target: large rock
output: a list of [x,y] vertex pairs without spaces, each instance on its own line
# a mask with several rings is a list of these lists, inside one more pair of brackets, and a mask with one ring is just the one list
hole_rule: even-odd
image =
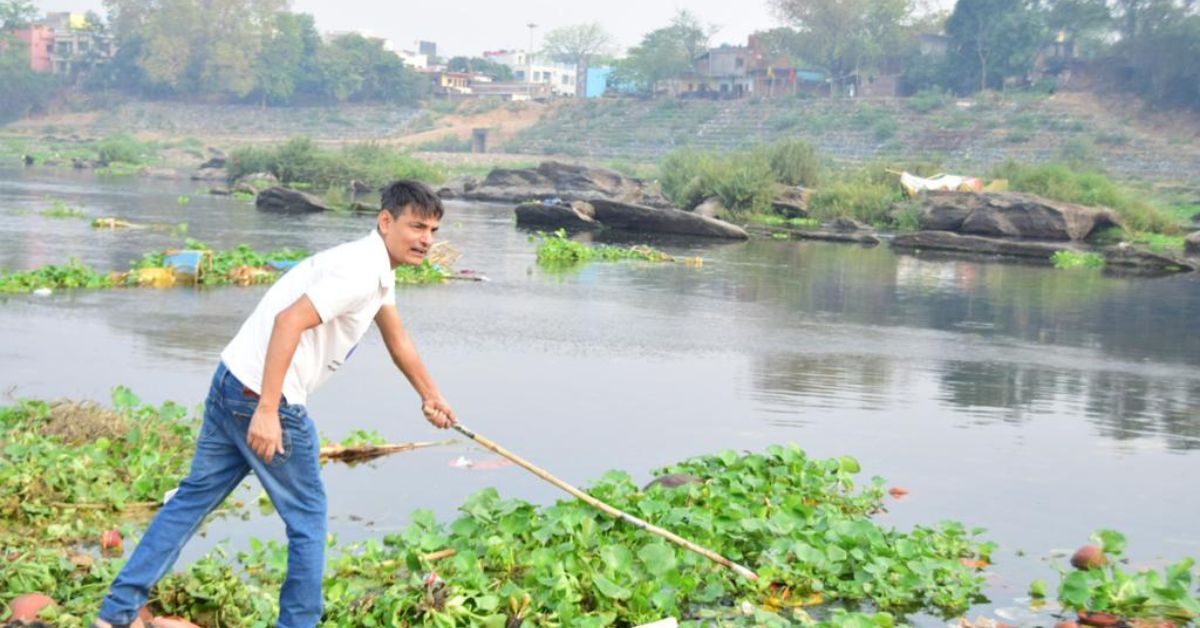
[[299,191],[278,187],[272,187],[259,192],[256,201],[256,209],[267,211],[293,213],[304,213],[326,211],[331,209],[316,197]]
[[1091,248],[1084,244],[1062,241],[1027,241],[959,234],[945,231],[922,231],[914,233],[898,234],[892,240],[892,246],[899,249],[949,251],[988,255],[999,255],[1040,259],[1049,261],[1058,251],[1093,252],[1101,254],[1109,266],[1129,270],[1154,273],[1177,272],[1195,270],[1195,264],[1126,245],[1118,245],[1100,248]]
[[719,219],[729,212],[719,197],[710,197],[692,209],[692,212],[700,216],[703,216],[708,218]]
[[1189,235],[1185,239],[1185,254],[1190,257],[1200,257],[1200,230]]
[[962,234],[1026,239],[1082,241],[1099,230],[1120,225],[1119,217],[1111,209],[1086,207],[1078,204],[1055,201],[1024,193],[1010,192],[981,193],[967,192],[927,192],[921,198],[919,223],[922,229],[934,231],[950,231]]
[[807,206],[811,197],[811,190],[796,186],[790,186],[778,184],[772,202],[772,209],[776,213],[789,218],[805,218],[809,216]]
[[586,229],[602,227],[594,218],[594,209],[592,205],[583,201],[575,201],[570,204],[549,204],[533,202],[519,205],[515,210],[518,225],[558,228]]
[[595,210],[594,218],[603,225],[607,227],[637,231],[736,239],[747,239],[749,234],[741,227],[719,220],[676,209],[659,209],[645,206],[603,199],[589,201]]
[[450,199],[463,197],[467,193],[476,190],[479,185],[479,181],[474,177],[469,175],[465,175],[451,180],[446,183],[436,191],[437,195],[441,198],[446,198]]
[[191,175],[191,179],[196,181],[223,182],[227,182],[230,177],[228,170],[224,168],[200,168]]
[[493,169],[479,187],[463,191],[463,198],[475,200],[524,202],[533,199],[543,200],[555,197],[568,201],[581,200],[608,199],[657,207],[669,207],[670,203],[645,182],[608,169],[547,161],[532,169]]
[[904,249],[919,249],[940,250],[992,255],[1002,255],[1043,259],[1048,260],[1058,251],[1076,249],[1067,243],[1045,242],[1032,242],[959,234],[948,231],[928,230],[911,233],[898,234],[891,241],[893,247]]

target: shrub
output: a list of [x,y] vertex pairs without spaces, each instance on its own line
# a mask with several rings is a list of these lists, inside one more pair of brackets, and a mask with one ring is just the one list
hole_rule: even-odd
[[874,181],[867,177],[860,177],[855,179],[838,181],[820,188],[813,193],[808,206],[811,215],[824,220],[840,217],[852,217],[858,220],[871,223],[885,223],[890,221],[888,214],[893,203],[900,199],[897,185],[893,182],[886,183]]
[[142,164],[149,160],[154,151],[151,145],[140,141],[128,134],[118,134],[105,137],[96,145],[97,159],[103,164],[119,163]]
[[1136,198],[1103,173],[1093,169],[1074,168],[1065,164],[1057,163],[1037,165],[1024,165],[1009,160],[995,169],[995,178],[1007,179],[1011,190],[1033,193],[1050,199],[1081,204],[1087,206],[1103,206],[1115,210],[1133,231],[1173,232],[1179,228],[1167,214],[1144,200]]
[[946,104],[948,97],[944,92],[934,88],[925,88],[912,95],[907,102],[908,108],[918,113],[928,113],[934,110],[939,109]]
[[231,154],[229,169],[234,178],[257,172],[270,172],[287,184],[309,184],[320,188],[346,184],[351,180],[359,180],[379,187],[392,180],[404,178],[436,183],[444,179],[444,174],[440,168],[417,159],[398,149],[374,143],[365,143],[346,146],[340,151],[322,149],[309,139],[300,137],[275,147],[247,147],[236,149]]
[[765,147],[773,174],[778,182],[789,185],[798,185],[808,187],[815,187],[819,183],[822,166],[817,150],[810,143],[797,139],[781,141]]
[[743,151],[721,156],[708,152],[681,150],[668,155],[660,167],[660,181],[664,194],[677,205],[684,208],[694,207],[708,197],[717,196],[728,209],[735,211],[764,211],[769,208],[774,194],[775,177],[770,160],[764,151]]

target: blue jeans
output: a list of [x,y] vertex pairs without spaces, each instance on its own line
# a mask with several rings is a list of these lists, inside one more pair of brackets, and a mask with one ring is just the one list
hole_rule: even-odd
[[285,523],[288,542],[288,572],[280,594],[279,627],[292,628],[317,626],[323,611],[322,583],[327,523],[327,504],[319,466],[320,441],[313,422],[302,405],[280,405],[284,454],[276,454],[268,464],[247,445],[248,426],[258,400],[222,363],[216,370],[205,406],[205,413],[190,473],[181,483],[178,491],[156,516],[128,562],[116,578],[98,616],[113,624],[131,624],[139,609],[147,602],[150,589],[170,570],[185,543],[195,533],[206,515],[223,502],[251,470],[255,473]]

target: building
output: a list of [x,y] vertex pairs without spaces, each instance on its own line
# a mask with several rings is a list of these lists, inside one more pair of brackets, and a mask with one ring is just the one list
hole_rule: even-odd
[[15,37],[29,48],[30,68],[35,71],[67,75],[76,75],[112,60],[116,50],[114,40],[110,35],[92,28],[84,14],[77,13],[57,12],[47,14],[44,20],[27,28],[14,31]]
[[14,31],[14,36],[29,50],[30,69],[37,72],[50,72],[54,69],[52,59],[55,42],[55,32],[49,27],[41,24]]
[[515,82],[531,85],[543,85],[548,86],[550,93],[555,96],[576,96],[576,67],[570,64],[546,62],[519,50],[501,50],[483,52],[483,58],[510,67]]
[[472,86],[472,79],[475,75],[463,72],[441,71],[431,73],[433,80],[433,94],[441,96],[445,96],[464,95],[473,93]]
[[424,70],[430,67],[429,56],[423,53],[415,52],[408,50],[398,50],[396,53],[404,63],[407,66],[416,70]]

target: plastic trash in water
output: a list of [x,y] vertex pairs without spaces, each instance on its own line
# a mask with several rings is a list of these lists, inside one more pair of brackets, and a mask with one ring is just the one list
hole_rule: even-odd
[[299,263],[299,260],[270,260],[266,263],[276,270],[285,271],[290,269]]
[[52,288],[45,287],[34,290],[32,294],[36,296],[43,297],[50,296],[53,292]]

